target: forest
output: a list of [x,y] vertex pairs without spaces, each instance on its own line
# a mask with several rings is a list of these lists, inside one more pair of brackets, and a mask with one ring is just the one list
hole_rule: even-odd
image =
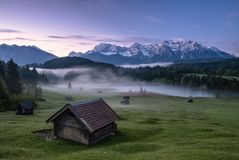
[[31,70],[27,64],[27,66],[19,67],[12,59],[6,63],[2,61],[0,61],[0,111],[11,110],[15,110],[18,103],[24,100],[30,100],[35,103],[33,103],[35,108],[38,105],[34,102],[38,100],[43,100],[42,97],[42,91],[41,87],[38,86],[38,83],[48,83],[47,77],[43,74],[42,75],[38,74],[38,73],[35,68]]
[[[205,62],[199,63],[180,63],[165,67],[155,66],[157,67],[124,68],[104,63],[94,62],[83,58],[71,57],[65,57],[59,58],[47,62],[41,65],[34,65],[18,66],[12,59],[6,63],[0,60],[0,111],[11,110],[15,110],[17,104],[24,99],[24,100],[29,99],[35,102],[36,101],[42,100],[42,89],[38,84],[48,84],[57,83],[58,79],[56,75],[50,73],[46,74],[42,73],[43,74],[38,73],[35,67],[46,68],[56,68],[85,67],[95,68],[96,70],[90,72],[91,76],[97,78],[98,73],[104,74],[104,71],[110,71],[119,77],[127,77],[135,81],[156,82],[162,82],[176,85],[180,85],[192,87],[199,87],[205,89],[227,90],[234,91],[239,91],[239,58],[225,60],[206,63]],[[68,72],[63,79],[66,81],[70,81],[77,77],[83,75],[76,72]]]
[[[83,58],[75,57],[64,57],[49,61],[39,67],[48,68],[68,68],[77,66],[84,67],[92,67],[97,68],[98,71],[97,74],[110,69],[116,76],[121,77],[129,77],[134,80],[138,81],[153,82],[162,82],[171,84],[176,85],[182,85],[192,87],[200,87],[206,89],[226,90],[237,91],[239,90],[239,58],[228,59],[224,60],[205,61],[200,61],[193,63],[185,62],[177,63],[167,67],[163,67],[157,66],[152,68],[150,67],[128,68],[124,68],[104,63],[100,63],[91,61]],[[66,81],[72,80],[81,74],[74,72],[68,72],[65,77]],[[57,78],[53,75],[48,75],[49,79],[51,77]]]
[[201,87],[207,89],[228,90],[239,91],[239,58],[236,59],[233,59],[215,62],[209,63],[189,63],[175,64],[167,67],[163,67],[157,66],[152,68],[148,67],[133,69],[125,69],[124,74],[131,77],[136,80],[137,79],[143,81],[151,82],[155,82],[160,81],[172,84],[197,87]]

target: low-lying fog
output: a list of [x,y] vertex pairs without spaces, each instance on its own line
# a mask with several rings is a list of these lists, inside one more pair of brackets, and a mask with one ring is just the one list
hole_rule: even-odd
[[145,67],[149,66],[147,67],[153,67],[158,66],[165,67],[169,66],[173,64],[173,62],[158,62],[156,63],[142,64],[138,64],[132,65],[134,64],[129,64],[119,65],[120,67],[127,68],[134,68]]
[[[58,91],[64,91],[75,93],[91,92],[92,93],[105,93],[103,94],[112,93],[123,93],[127,92],[132,93],[136,92],[139,93],[154,93],[166,95],[185,97],[214,97],[217,93],[214,91],[209,91],[204,89],[178,86],[161,83],[146,83],[142,82],[134,81],[126,77],[118,77],[113,73],[109,70],[100,71],[96,69],[88,68],[68,68],[66,69],[36,69],[40,73],[44,73],[47,75],[52,75],[53,74],[58,77],[58,80],[51,84],[47,86],[42,86],[46,89]],[[65,80],[66,75],[70,73],[77,74],[77,76],[72,80]],[[71,84],[72,89],[68,89],[69,81]]]

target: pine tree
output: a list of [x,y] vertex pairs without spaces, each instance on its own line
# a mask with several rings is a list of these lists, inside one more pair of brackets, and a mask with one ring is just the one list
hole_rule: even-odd
[[68,89],[72,89],[72,86],[70,80],[68,84]]
[[11,94],[15,94],[17,95],[21,94],[22,90],[21,82],[20,81],[20,77],[18,72],[18,68],[17,64],[14,63],[12,59],[10,61],[9,60],[7,64],[6,81],[7,87],[9,91]]
[[43,91],[42,93],[42,88],[41,87],[37,87],[35,90],[35,98],[38,100],[42,99]]
[[4,81],[0,78],[0,101],[6,99],[8,99],[8,93],[6,85]]
[[5,102],[8,101],[9,97],[6,85],[4,81],[0,78],[0,111],[5,111],[6,110],[6,106]]
[[3,62],[0,61],[0,79],[1,77],[3,81],[5,78],[5,73],[4,66]]

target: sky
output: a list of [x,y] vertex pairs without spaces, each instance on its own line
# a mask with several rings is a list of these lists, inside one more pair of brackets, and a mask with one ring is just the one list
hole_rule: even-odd
[[58,56],[67,56],[71,51],[82,52],[93,49],[96,44],[103,43],[109,43],[124,46],[128,46],[136,42],[144,44],[159,43],[165,40],[176,39],[193,40],[207,46],[213,46],[225,51],[239,56],[239,0],[0,0],[0,44],[34,45],[44,50],[52,53]]

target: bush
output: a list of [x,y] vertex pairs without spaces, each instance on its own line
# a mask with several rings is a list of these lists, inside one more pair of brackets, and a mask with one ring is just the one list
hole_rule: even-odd
[[21,102],[26,101],[31,101],[33,103],[33,107],[35,108],[37,107],[37,103],[35,101],[34,97],[28,96],[11,96],[8,100],[2,101],[2,105],[4,106],[0,111],[15,111],[17,109],[17,105]]
[[8,100],[4,99],[6,100],[0,100],[0,112],[5,111],[7,110]]

